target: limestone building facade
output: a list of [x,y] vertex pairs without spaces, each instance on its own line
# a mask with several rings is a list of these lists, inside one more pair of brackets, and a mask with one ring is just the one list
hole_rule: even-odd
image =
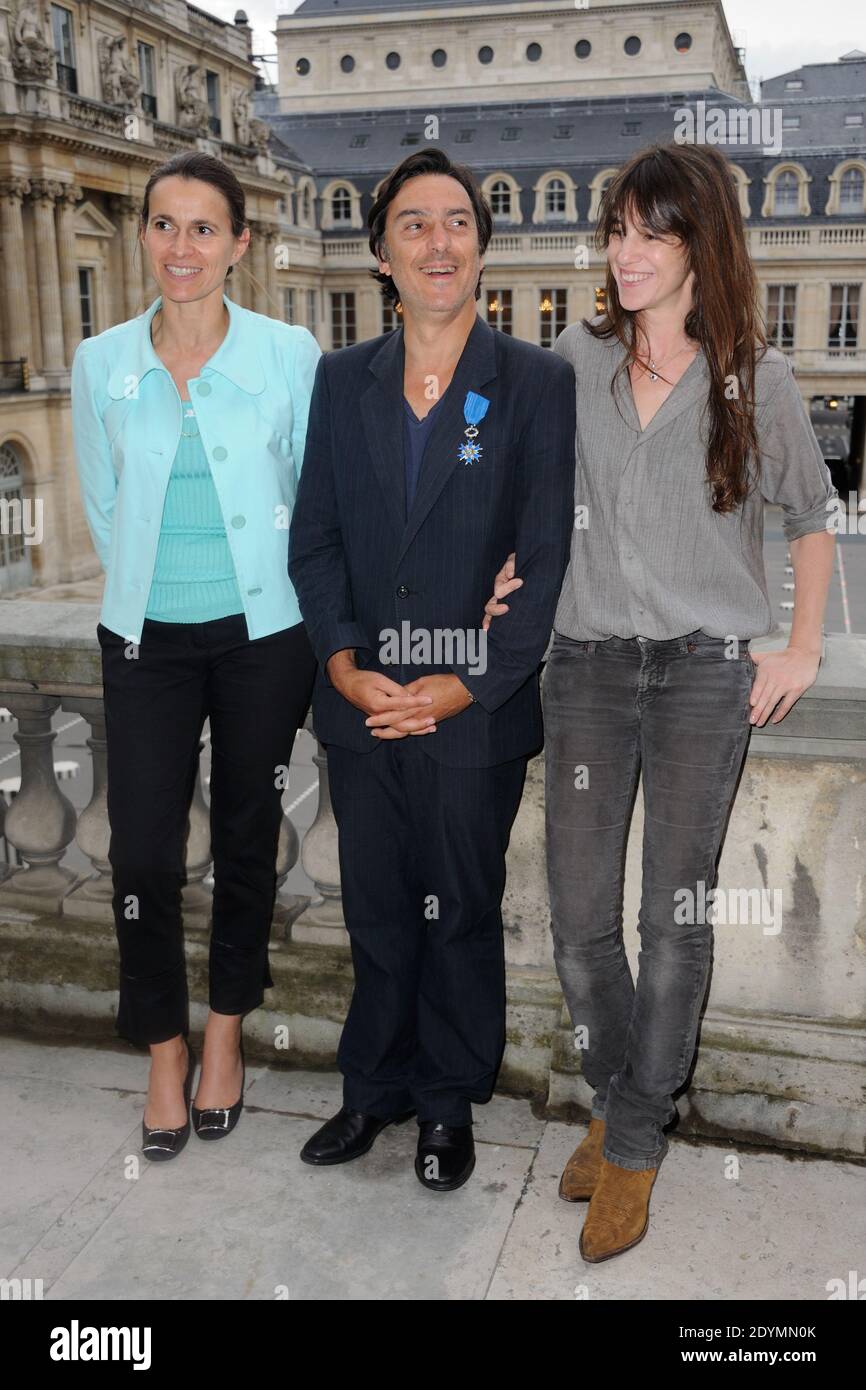
[[279,79],[269,86],[253,59],[251,30],[243,10],[228,24],[181,0],[0,0],[0,521],[30,499],[42,502],[43,539],[30,545],[14,526],[0,525],[0,593],[98,574],[78,495],[70,428],[69,369],[78,340],[143,311],[153,291],[136,237],[141,194],[151,168],[177,150],[208,149],[231,165],[245,186],[253,237],[230,292],[248,307],[308,326],[326,351],[388,331],[398,322],[373,281],[364,219],[385,173],[412,150],[434,142],[476,171],[494,210],[495,234],[487,255],[480,311],[501,330],[550,347],[566,323],[596,311],[604,264],[593,243],[600,197],[612,173],[637,150],[655,141],[722,136],[740,198],[771,340],[792,356],[804,397],[840,401],[848,479],[861,482],[866,415],[866,134],[866,54],[856,51],[773,78],[754,101],[720,0],[614,0],[586,7],[572,0],[309,0],[275,21]]

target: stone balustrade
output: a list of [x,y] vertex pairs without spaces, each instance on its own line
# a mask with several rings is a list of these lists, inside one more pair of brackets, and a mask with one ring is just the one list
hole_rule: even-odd
[[[739,910],[716,923],[714,967],[697,1064],[679,1104],[681,1130],[697,1135],[862,1158],[866,1152],[866,855],[866,637],[828,635],[819,679],[780,726],[754,732],[720,865],[721,899]],[[112,1036],[117,970],[111,901],[100,654],[95,632],[99,609],[91,604],[14,600],[0,603],[0,701],[16,719],[21,768],[20,790],[5,814],[5,836],[21,863],[7,868],[0,884],[0,1024],[8,1028]],[[326,755],[318,748],[319,807],[302,843],[287,817],[280,838],[276,871],[281,884],[299,857],[315,889],[311,897],[278,898],[270,944],[274,990],[244,1025],[249,1053],[272,1056],[278,1032],[289,1037],[286,1061],[332,1065],[353,982],[341,904],[336,829],[328,795]],[[589,1095],[553,966],[544,870],[544,759],[533,759],[510,846],[505,901],[508,1025],[501,1089],[537,1096],[550,1114],[585,1116]],[[194,1028],[205,1017],[210,858],[208,814],[200,782],[191,805],[184,912]],[[82,718],[88,726],[94,785],[89,803],[78,815],[55,776],[53,718],[59,709]],[[638,797],[628,852],[625,903],[626,944],[633,970],[637,959],[642,813]],[[73,840],[89,869],[78,873],[63,863]],[[763,650],[785,642],[779,634],[753,644]]]

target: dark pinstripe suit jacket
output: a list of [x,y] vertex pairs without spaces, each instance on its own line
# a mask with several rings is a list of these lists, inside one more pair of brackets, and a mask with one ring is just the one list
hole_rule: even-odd
[[[406,520],[403,427],[404,330],[324,355],[318,365],[289,543],[289,573],[320,666],[313,698],[313,719],[318,739],[365,753],[380,745],[363,723],[366,716],[343,698],[326,678],[325,663],[338,649],[356,648],[358,666],[381,671],[403,685],[425,674],[454,671],[478,701],[421,739],[426,754],[451,766],[489,766],[538,751],[543,741],[538,679],[568,558],[574,503],[575,385],[572,367],[556,354],[503,334],[477,316],[429,437],[413,506]],[[509,598],[510,612],[492,623],[485,646],[474,646],[496,573],[513,549],[524,585]],[[457,459],[465,428],[463,409],[468,390],[485,396],[491,404],[479,428],[480,459],[468,466]],[[408,656],[406,644],[430,633],[430,661],[391,662]],[[447,633],[468,634],[466,652],[448,645]],[[403,650],[383,652],[389,633],[402,636]]]

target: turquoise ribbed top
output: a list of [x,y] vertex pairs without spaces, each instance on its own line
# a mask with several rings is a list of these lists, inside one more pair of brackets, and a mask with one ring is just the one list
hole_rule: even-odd
[[217,494],[191,402],[183,401],[183,429],[167,486],[155,564],[145,617],[164,622],[201,623],[244,611]]

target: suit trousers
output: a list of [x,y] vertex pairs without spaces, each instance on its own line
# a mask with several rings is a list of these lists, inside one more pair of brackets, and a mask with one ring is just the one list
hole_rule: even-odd
[[[756,671],[745,639],[735,643],[697,631],[671,640],[612,637],[603,641],[576,641],[556,632],[544,675],[547,855],[554,956],[581,1055],[583,1077],[593,1089],[592,1114],[605,1119],[604,1157],[619,1166],[636,1170],[658,1167],[669,1146],[663,1130],[678,1114],[672,1098],[685,1081],[694,1056],[700,1013],[709,977],[713,939],[712,917],[703,910],[706,895],[715,885],[718,857],[749,739],[749,698]],[[633,980],[622,937],[626,844],[639,775],[643,777],[644,824],[637,980]]]
[[307,715],[316,662],[303,623],[251,641],[243,613],[198,624],[145,621],[138,648],[100,624],[108,764],[109,859],[113,870],[113,906],[120,958],[120,992],[116,1031],[137,1044],[158,1043],[188,1032],[188,1000],[181,912],[188,816],[198,768],[200,739],[205,718],[209,718],[211,743],[210,820],[214,883],[209,965],[209,1004],[217,1014],[244,1014],[262,1004],[264,988],[271,985],[267,951],[276,891],[276,862],[282,796],[296,732]]
[[526,756],[487,768],[444,767],[427,754],[422,743],[433,734],[379,742],[370,754],[360,754],[330,743],[327,748],[331,795],[338,826],[343,909],[352,949],[356,985],[338,1050],[346,1107],[384,1118],[414,1108],[419,1118],[459,1126],[472,1122],[471,1103],[489,1101],[505,1047],[505,974],[501,901],[505,883],[505,853],[523,790]]

